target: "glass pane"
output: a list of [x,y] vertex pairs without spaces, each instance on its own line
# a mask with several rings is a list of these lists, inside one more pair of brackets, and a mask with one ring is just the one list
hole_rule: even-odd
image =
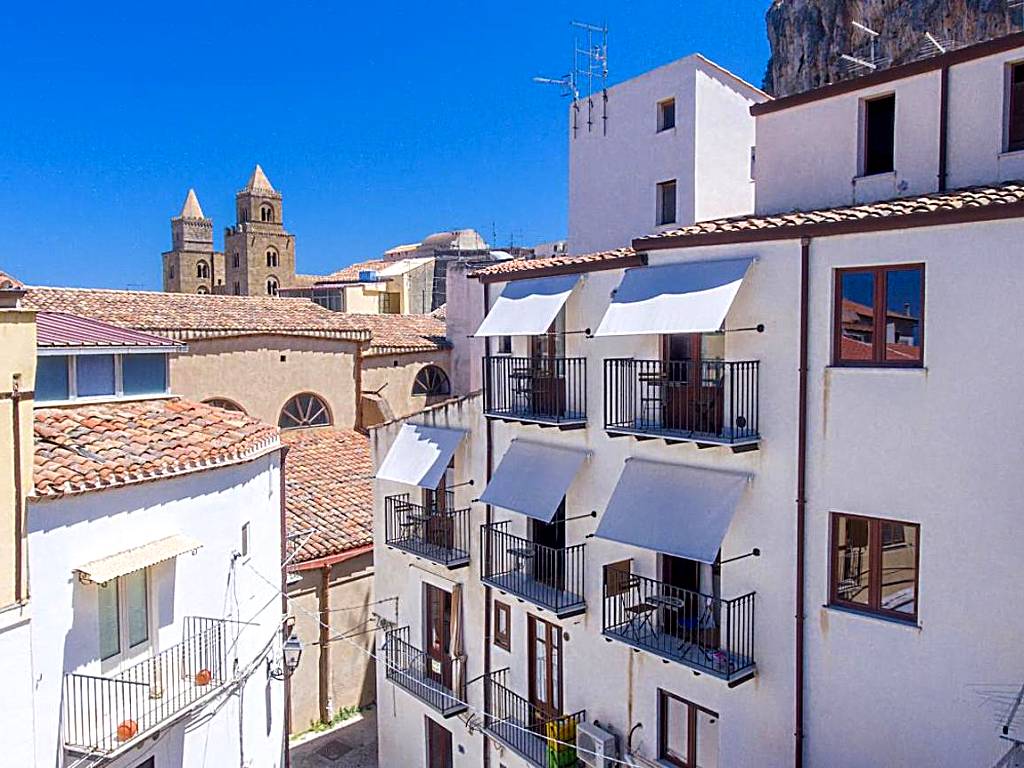
[[535,637],[534,642],[535,666],[534,695],[537,702],[547,703],[547,647],[544,639],[544,625],[540,622],[534,622]]
[[844,272],[841,277],[841,305],[840,312],[841,334],[839,355],[840,359],[850,361],[871,361],[873,357],[873,344],[875,309],[874,304],[874,288],[875,276],[873,272]]
[[664,747],[661,757],[674,759],[685,765],[688,759],[689,727],[688,711],[689,707],[686,703],[663,693],[664,719],[665,732],[662,739]]
[[869,524],[865,519],[838,516],[836,523],[836,546],[834,567],[836,582],[836,594],[838,599],[867,606],[870,601],[870,585]]
[[35,389],[35,400],[42,401],[66,400],[69,396],[68,360],[67,356],[43,356],[37,358],[37,367]]
[[701,334],[701,356],[703,360],[724,360],[725,344],[725,333]]
[[123,391],[125,395],[158,394],[165,393],[167,389],[166,366],[166,357],[162,354],[130,354],[122,356],[122,367]]
[[917,527],[896,522],[881,521],[882,550],[881,561],[882,572],[881,603],[882,608],[912,615],[916,615]]
[[696,768],[718,768],[719,764],[718,754],[719,748],[718,718],[714,715],[698,708],[696,715],[697,724],[696,729]]
[[146,589],[146,573],[143,569],[123,577],[126,597],[127,609],[128,639],[130,647],[135,647],[148,639],[148,605]]
[[895,269],[886,271],[886,325],[885,356],[887,360],[897,362],[921,362],[921,343],[922,289],[923,272],[919,267],[911,269]]
[[98,612],[100,659],[107,659],[120,653],[117,580],[113,580],[105,585],[98,586]]
[[[560,653],[557,639],[553,634],[553,642],[550,648],[551,657],[552,697],[551,705],[555,711],[561,711],[561,703],[560,699],[561,689]],[[552,628],[552,633],[558,633],[557,628]]]
[[78,355],[76,359],[76,374],[77,396],[83,397],[111,395],[115,392],[114,355]]

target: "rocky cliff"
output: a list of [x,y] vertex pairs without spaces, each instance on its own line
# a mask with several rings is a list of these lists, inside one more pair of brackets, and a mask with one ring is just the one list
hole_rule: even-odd
[[941,41],[953,41],[960,45],[997,37],[1020,29],[1022,9],[1010,7],[1013,0],[773,0],[767,15],[767,28],[772,53],[764,80],[764,90],[776,96],[783,96],[813,88],[846,77],[839,56],[844,53],[867,54],[869,37],[853,28],[851,22],[858,21],[878,32],[877,56],[886,60],[885,65],[902,63],[919,57],[927,45],[925,33],[929,32]]

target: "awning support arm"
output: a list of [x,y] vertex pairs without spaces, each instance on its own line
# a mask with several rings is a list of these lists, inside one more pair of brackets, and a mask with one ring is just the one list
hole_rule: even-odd
[[740,560],[750,557],[760,557],[761,553],[760,549],[755,547],[751,552],[741,555],[733,557],[720,561],[718,565],[722,565]]

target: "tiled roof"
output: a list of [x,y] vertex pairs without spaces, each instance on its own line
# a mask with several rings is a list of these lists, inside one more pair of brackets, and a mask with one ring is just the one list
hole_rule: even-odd
[[810,234],[820,235],[837,234],[865,229],[891,229],[942,224],[943,218],[961,213],[960,220],[999,218],[1003,215],[1024,216],[1024,182],[1016,181],[994,186],[977,186],[941,193],[899,198],[874,203],[762,216],[754,215],[705,221],[689,226],[635,239],[632,245],[638,249],[655,249],[714,243],[798,238]]
[[209,336],[252,333],[281,333],[351,339],[365,339],[369,336],[367,326],[356,316],[328,311],[306,299],[213,295],[96,289],[31,287],[25,299],[26,305],[39,310],[61,312],[98,319],[118,326],[157,333],[175,338],[197,338]]
[[167,338],[120,327],[92,319],[57,312],[38,312],[37,317],[37,347],[156,347],[174,351],[185,347],[182,343]]
[[377,271],[386,268],[393,261],[379,260],[370,260],[350,265],[327,275],[321,277],[315,282],[323,284],[349,282],[355,282],[359,281],[359,273],[362,271]]
[[502,261],[475,271],[470,276],[481,277],[510,275],[514,274],[518,277],[529,277],[531,273],[542,273],[557,269],[608,263],[611,269],[616,262],[634,260],[638,254],[631,248],[622,248],[618,249],[590,254],[561,256],[537,259],[517,259]]
[[20,290],[24,288],[24,285],[18,280],[12,276],[0,270],[0,290]]
[[173,398],[131,402],[118,402],[62,408],[40,408],[35,411],[34,427],[35,435],[34,478],[36,497],[50,498],[160,479],[247,461],[279,447],[278,429],[244,414]]
[[371,331],[372,341],[366,354],[370,356],[398,352],[431,351],[450,348],[450,345],[446,338],[446,322],[429,314],[379,314],[377,315],[358,315],[360,322],[365,324]]
[[298,564],[307,561],[335,555],[373,543],[373,470],[368,437],[353,430],[321,429],[317,430],[294,430],[283,433],[282,439],[289,447],[285,465],[287,531],[290,536],[311,531],[308,535],[296,535],[289,539],[289,547],[302,546],[291,562]]
[[442,321],[446,321],[446,316],[447,304],[445,303],[430,313],[430,316],[437,319]]

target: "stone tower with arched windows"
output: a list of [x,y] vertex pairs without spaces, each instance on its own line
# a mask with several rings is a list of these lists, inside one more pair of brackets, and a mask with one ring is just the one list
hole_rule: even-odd
[[194,190],[189,189],[180,214],[171,219],[172,241],[172,250],[163,253],[163,289],[168,292],[205,293],[223,292],[224,278],[224,255],[214,251],[212,219],[205,218]]
[[295,277],[294,237],[283,226],[282,194],[275,190],[260,166],[256,166],[245,187],[236,194],[236,224],[225,229],[225,292],[244,295],[276,295],[279,288],[292,285]]

